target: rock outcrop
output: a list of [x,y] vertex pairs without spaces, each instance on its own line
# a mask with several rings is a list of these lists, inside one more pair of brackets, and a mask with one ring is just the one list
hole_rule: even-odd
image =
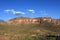
[[60,24],[60,20],[54,19],[49,17],[45,17],[35,18],[28,18],[20,17],[22,18],[17,18],[11,19],[6,23],[11,24],[27,24],[34,23],[32,24],[40,23],[44,21],[50,22],[56,24]]

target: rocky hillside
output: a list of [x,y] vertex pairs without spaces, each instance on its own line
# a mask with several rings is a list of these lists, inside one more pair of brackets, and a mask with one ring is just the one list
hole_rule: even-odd
[[28,18],[24,17],[21,17],[17,18],[11,19],[6,23],[11,24],[28,24],[32,23],[33,24],[42,23],[44,21],[50,22],[56,24],[60,24],[60,20],[58,19],[54,19],[49,17],[45,17],[33,18]]
[[6,22],[0,19],[0,25],[2,25],[6,24]]
[[[55,35],[60,36],[60,20],[58,19],[54,19],[49,17],[45,17],[33,18],[19,17],[20,18],[9,19],[11,20],[7,21],[8,24],[4,25],[0,25],[0,40],[56,40],[56,37],[52,38],[54,37],[49,38],[48,35],[50,35],[57,36]],[[7,23],[1,20],[0,24],[1,23]],[[13,24],[15,25],[7,25],[9,24]],[[16,25],[17,24],[19,25]]]

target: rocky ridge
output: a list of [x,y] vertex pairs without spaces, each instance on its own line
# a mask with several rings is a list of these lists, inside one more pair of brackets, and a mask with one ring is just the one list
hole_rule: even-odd
[[51,18],[49,17],[45,17],[33,18],[28,18],[24,17],[21,17],[17,18],[11,19],[6,23],[11,24],[28,24],[32,23],[33,24],[40,23],[44,21],[50,22],[56,24],[60,24],[60,20],[58,19]]

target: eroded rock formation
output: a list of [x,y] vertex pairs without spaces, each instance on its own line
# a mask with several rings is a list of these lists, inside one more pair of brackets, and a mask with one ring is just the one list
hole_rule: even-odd
[[40,18],[18,18],[12,19],[7,22],[9,24],[25,24],[34,23],[32,24],[41,23],[43,21],[52,22],[50,23],[60,24],[60,21],[58,20],[47,17],[44,17]]

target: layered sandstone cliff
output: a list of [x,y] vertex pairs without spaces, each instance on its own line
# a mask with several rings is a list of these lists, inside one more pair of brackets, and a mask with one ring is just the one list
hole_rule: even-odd
[[56,24],[60,24],[60,20],[54,19],[49,17],[45,17],[35,18],[27,18],[22,17],[18,18],[11,19],[6,23],[11,24],[27,24],[34,23],[32,24],[40,23],[44,21],[50,22]]

